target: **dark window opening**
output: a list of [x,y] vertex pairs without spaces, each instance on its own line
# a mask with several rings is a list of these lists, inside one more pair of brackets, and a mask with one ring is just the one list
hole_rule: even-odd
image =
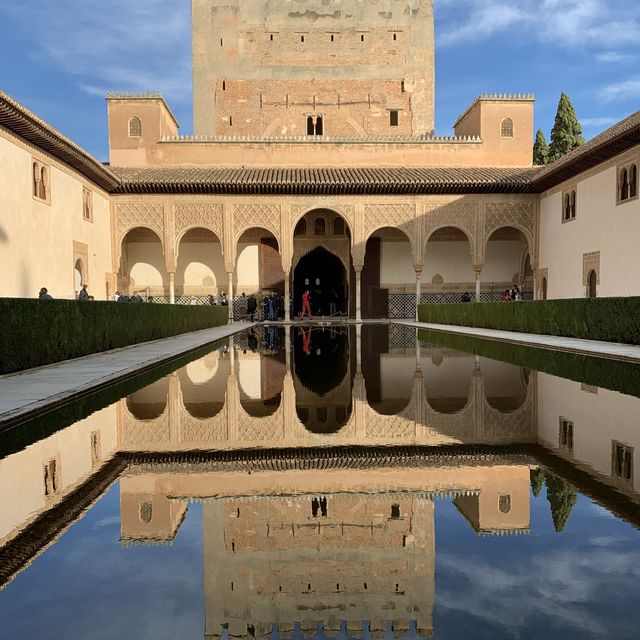
[[390,126],[394,127],[399,125],[399,112],[396,110],[391,110],[390,113]]
[[221,37],[220,42],[220,46],[223,47],[223,40]]
[[270,41],[273,41],[274,39],[274,38],[273,34],[270,34]]
[[638,174],[637,165],[631,165],[630,174],[629,197],[634,199],[638,194]]
[[307,231],[307,224],[305,219],[303,217],[298,223],[295,228],[294,235],[295,236],[302,236],[306,235]]
[[326,223],[324,218],[322,217],[317,217],[315,220],[315,235],[325,235],[326,231]]
[[316,120],[315,133],[315,135],[320,136],[324,135],[323,134],[323,120],[322,116],[318,116]]
[[401,82],[401,92],[404,93],[405,91],[405,82],[403,79]]
[[336,218],[334,221],[334,235],[344,235],[345,231],[345,224],[343,219],[341,218]]
[[313,136],[315,132],[315,129],[313,119],[310,115],[307,119],[307,135],[309,136]]
[[364,36],[363,33],[360,37],[361,42],[364,42]]
[[229,116],[229,126],[232,126],[233,125],[233,121],[232,116]]
[[304,35],[302,35],[301,38],[300,42],[301,41],[303,44],[305,40],[305,39]]
[[504,514],[508,513],[511,509],[511,496],[507,494],[499,496],[499,511]]
[[394,519],[399,519],[400,517],[400,505],[396,504],[395,504],[391,506],[391,518]]
[[226,91],[226,81],[223,80],[222,85],[222,90],[225,91]]
[[613,453],[612,470],[615,477],[628,481],[633,481],[633,448],[627,446],[620,443],[614,442],[613,445]]
[[396,41],[397,39],[397,34],[395,33],[393,33],[393,41]]
[[559,443],[561,447],[565,448],[572,452],[573,449],[574,427],[573,423],[567,420],[561,419],[560,424]]

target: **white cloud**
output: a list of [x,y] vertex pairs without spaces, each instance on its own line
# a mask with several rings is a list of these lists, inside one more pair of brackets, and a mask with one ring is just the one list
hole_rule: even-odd
[[0,12],[6,12],[27,26],[37,44],[36,54],[39,58],[81,78],[80,88],[91,95],[104,94],[103,90],[161,91],[171,101],[182,102],[191,101],[191,61],[190,12],[188,0],[104,0],[100,3],[83,0],[31,0],[0,7]]
[[597,92],[598,97],[605,102],[623,101],[627,100],[640,98],[640,74],[631,78],[603,86]]
[[621,120],[621,118],[613,117],[595,117],[591,118],[581,118],[580,121],[583,128],[595,128],[608,127],[616,123]]
[[517,23],[521,32],[532,40],[553,46],[577,48],[581,50],[608,49],[611,56],[626,46],[637,47],[637,34],[640,27],[640,3],[631,4],[626,0],[456,0],[436,0],[436,13],[441,23],[439,46],[449,46],[464,42],[486,40],[495,34],[507,32]]

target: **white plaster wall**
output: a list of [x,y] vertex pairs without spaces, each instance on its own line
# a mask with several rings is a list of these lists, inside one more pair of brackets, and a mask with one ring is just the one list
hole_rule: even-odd
[[[256,291],[259,287],[260,281],[260,256],[259,252],[260,248],[259,244],[251,244],[239,243],[237,251],[238,256],[235,277],[235,287],[253,287]],[[236,292],[241,294],[241,291]]]
[[91,433],[97,430],[100,434],[101,461],[109,459],[117,449],[116,414],[116,405],[112,405],[71,426],[36,443],[17,453],[0,460],[0,545],[5,538],[10,538],[33,517],[50,505],[53,499],[46,499],[44,493],[44,465],[52,459],[58,458],[60,462],[60,475],[61,491],[57,498],[62,497],[81,482],[87,479],[95,470],[91,464]]
[[612,452],[612,440],[634,447],[634,491],[640,491],[640,430],[638,426],[638,415],[640,415],[640,399],[600,388],[596,394],[583,390],[581,383],[564,379],[543,373],[538,373],[538,431],[540,440],[555,450],[559,448],[559,422],[561,417],[574,423],[574,458],[607,476],[611,476]]
[[[600,283],[597,289],[598,296],[619,296],[638,295],[640,291],[640,260],[638,256],[638,238],[640,234],[640,200],[636,199],[620,205],[616,205],[616,166],[611,166],[590,177],[580,180],[577,184],[576,219],[562,224],[562,196],[560,192],[542,195],[541,204],[540,227],[540,268],[548,268],[548,298],[580,298],[586,296],[586,288],[583,284],[583,254],[600,250]],[[635,149],[636,157],[640,146]]]
[[127,243],[126,248],[129,272],[130,277],[132,280],[132,292],[136,290],[142,290],[148,287],[168,287],[168,279],[165,261],[161,244],[159,241],[150,243]]
[[382,239],[381,244],[380,271],[380,282],[383,284],[404,284],[415,286],[416,279],[410,245],[409,241],[393,241]]
[[227,286],[227,280],[222,252],[221,243],[180,243],[176,275],[176,284],[180,286],[205,287],[210,288],[214,291]]
[[490,240],[487,245],[485,260],[485,264],[482,271],[481,277],[484,282],[512,282],[514,275],[518,273],[520,269],[521,259],[524,246],[517,241],[510,241]]
[[475,282],[475,273],[472,266],[471,248],[468,241],[431,241],[426,244],[425,263],[422,277],[422,281],[427,284],[431,283],[434,276],[438,274],[442,276],[445,283],[466,282]]
[[[47,156],[37,155],[50,166],[51,205],[35,200],[32,195],[32,153],[28,147],[0,129],[0,192],[2,199],[0,211],[0,264],[4,273],[0,283],[0,295],[11,297],[36,297],[40,288],[46,286],[54,298],[74,299],[75,295],[73,248],[73,240],[88,244],[88,274],[84,274],[91,294],[97,299],[105,299],[107,276],[112,271],[110,210],[107,194]],[[94,222],[83,221],[82,199],[83,183],[93,190]]]

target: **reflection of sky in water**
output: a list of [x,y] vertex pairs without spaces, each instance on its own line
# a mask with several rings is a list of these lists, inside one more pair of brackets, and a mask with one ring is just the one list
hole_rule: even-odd
[[72,640],[87,638],[98,640],[120,638],[145,639],[202,638],[204,625],[202,548],[201,531],[201,505],[193,503],[172,546],[133,546],[123,550],[119,541],[120,533],[119,487],[116,483],[95,506],[60,539],[0,593],[0,637],[13,640],[44,638],[48,640]]

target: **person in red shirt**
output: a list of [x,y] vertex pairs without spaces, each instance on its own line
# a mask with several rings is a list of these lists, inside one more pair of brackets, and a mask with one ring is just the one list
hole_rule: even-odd
[[309,290],[305,290],[302,296],[302,310],[300,315],[300,319],[304,319],[306,313],[311,320],[310,297]]

